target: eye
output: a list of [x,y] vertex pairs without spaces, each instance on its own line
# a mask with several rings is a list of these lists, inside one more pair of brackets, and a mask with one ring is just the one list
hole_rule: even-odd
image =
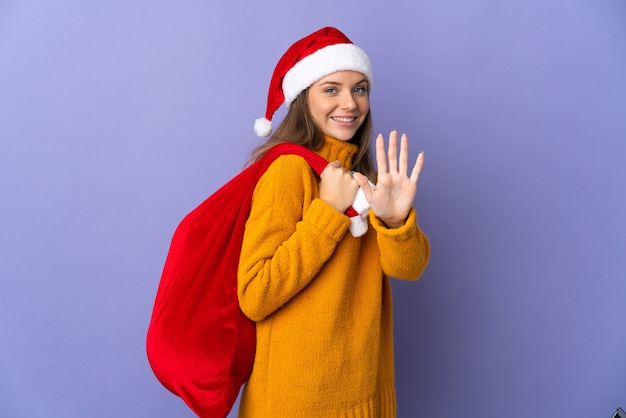
[[367,87],[364,86],[354,87],[353,92],[356,94],[366,94],[367,92]]
[[337,92],[337,89],[333,87],[330,87],[324,90],[324,92],[328,94],[333,94]]

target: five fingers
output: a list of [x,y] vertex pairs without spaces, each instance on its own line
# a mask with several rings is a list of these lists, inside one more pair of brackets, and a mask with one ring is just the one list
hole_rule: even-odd
[[[385,151],[384,137],[380,133],[376,139],[376,159],[379,173],[388,173],[392,174],[396,173],[407,176],[408,171],[408,157],[409,151],[407,134],[401,134],[400,147],[400,156],[397,155],[398,141],[398,133],[394,129],[389,136],[389,141],[387,153]],[[424,155],[422,151],[418,156],[415,164],[411,172],[410,178],[411,182],[416,183],[424,163]]]

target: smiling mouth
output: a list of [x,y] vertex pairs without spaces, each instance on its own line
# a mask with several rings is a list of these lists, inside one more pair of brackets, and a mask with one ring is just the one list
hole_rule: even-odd
[[355,117],[331,117],[331,119],[337,122],[344,123],[349,123],[353,122],[357,119],[356,115]]

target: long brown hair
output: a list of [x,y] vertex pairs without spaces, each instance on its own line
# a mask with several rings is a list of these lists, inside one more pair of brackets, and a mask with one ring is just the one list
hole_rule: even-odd
[[[252,163],[260,158],[272,147],[280,143],[288,142],[302,145],[314,151],[320,150],[324,142],[322,131],[316,126],[311,116],[308,106],[308,95],[309,89],[307,88],[292,102],[284,119],[268,140],[254,149],[248,163]],[[376,182],[376,172],[373,165],[370,149],[370,143],[372,132],[371,109],[365,119],[353,137],[349,142],[358,146],[359,150],[353,158],[353,165],[352,169],[366,175],[371,181]]]

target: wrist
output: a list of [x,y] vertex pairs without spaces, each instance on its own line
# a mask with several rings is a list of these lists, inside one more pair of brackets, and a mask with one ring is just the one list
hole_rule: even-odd
[[405,218],[401,220],[388,219],[380,218],[380,219],[385,226],[389,229],[396,229],[401,227],[405,225],[406,221],[406,218]]

